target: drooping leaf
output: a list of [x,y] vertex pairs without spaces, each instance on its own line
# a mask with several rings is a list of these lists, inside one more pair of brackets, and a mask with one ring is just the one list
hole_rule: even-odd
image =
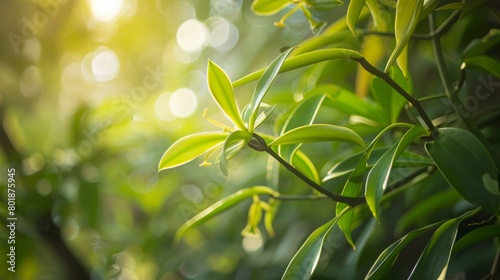
[[266,210],[264,218],[264,225],[266,230],[270,236],[270,237],[274,237],[275,233],[272,225],[278,208],[279,208],[280,202],[281,201],[271,198],[270,197],[269,204],[269,209],[264,209]]
[[262,205],[260,199],[258,195],[254,195],[253,198],[253,202],[250,207],[248,213],[248,218],[246,227],[242,230],[241,234],[244,236],[257,237],[261,237],[261,233],[259,228],[259,224],[261,220],[262,216],[262,210],[263,212]]
[[366,0],[351,0],[348,7],[346,16],[347,24],[353,35],[357,37],[356,31],[355,28],[359,16],[364,5]]
[[269,146],[273,146],[286,144],[290,144],[314,142],[339,141],[346,141],[355,143],[362,147],[365,145],[363,139],[355,132],[351,129],[339,126],[326,124],[314,124],[299,127],[291,130],[281,135],[272,141]]
[[[307,239],[296,253],[287,267],[282,279],[283,280],[294,280],[298,279],[305,280],[309,279],[313,273],[319,260],[324,240],[342,215],[341,213],[328,222],[316,229]],[[349,207],[346,211],[350,211]]]
[[238,106],[237,105],[234,93],[233,87],[229,78],[222,68],[210,60],[208,63],[207,78],[209,91],[219,107],[223,112],[239,129],[243,130],[247,130],[242,119],[241,118]]
[[291,4],[292,0],[254,0],[251,6],[251,8],[254,13],[258,15],[272,15],[277,13],[283,9],[290,4]]
[[[407,46],[410,39],[420,18],[420,13],[422,12],[424,0],[413,0],[411,1],[397,1],[396,7],[395,28],[395,34],[396,46],[391,55],[387,63],[385,68],[385,72],[388,72],[390,65],[391,67],[403,51]],[[401,60],[397,62],[399,64],[404,76],[407,77],[408,75],[407,67],[401,67],[407,64]]]
[[[318,63],[334,59],[358,59],[362,57],[362,56],[359,52],[348,49],[335,48],[329,49],[317,50],[305,53],[286,59],[281,68],[279,73],[281,73]],[[237,87],[259,79],[263,74],[266,68],[262,68],[233,82],[233,87]]]
[[268,187],[264,186],[256,186],[254,187],[248,188],[240,190],[233,194],[215,203],[184,223],[176,232],[174,240],[174,244],[178,244],[181,238],[187,230],[198,225],[219,214],[227,210],[247,198],[254,196],[254,195],[265,194],[273,196],[278,196],[279,194],[274,190]]
[[366,182],[365,195],[367,203],[375,218],[379,219],[380,215],[380,202],[385,189],[388,183],[389,176],[393,165],[401,153],[417,138],[428,134],[427,130],[421,126],[417,125],[411,128],[385,153],[373,167],[368,174]]
[[453,247],[452,254],[460,252],[472,246],[480,243],[487,240],[500,236],[500,223],[495,225],[489,225],[483,226],[477,229],[473,230],[462,237],[456,242]]
[[369,271],[365,277],[365,280],[382,280],[386,279],[394,263],[402,250],[412,241],[423,233],[429,230],[442,224],[444,222],[439,222],[410,232],[392,244],[383,251],[372,266]]
[[[434,161],[440,171],[453,188],[466,200],[473,204],[480,206],[498,216],[500,215],[500,191],[498,188],[498,175],[495,163],[491,155],[487,149],[476,136],[467,130],[456,128],[441,128],[435,141],[426,143],[425,148],[430,156]],[[493,189],[491,186],[497,186]]]
[[236,143],[239,146],[238,151],[242,147],[248,142],[251,137],[251,135],[245,132],[240,130],[236,130],[236,131],[231,132],[227,137],[222,148],[222,150],[220,160],[220,165],[222,173],[226,176],[228,176],[228,169],[227,150]]
[[[285,122],[281,131],[281,135],[282,134],[292,129],[305,125],[309,125],[313,122],[326,95],[315,95],[309,96],[302,100],[298,105],[293,108]],[[291,162],[294,153],[300,146],[300,144],[292,144],[288,145],[281,145],[278,150],[280,155],[281,156],[288,161]]]
[[[398,119],[402,109],[407,102],[408,101],[404,98],[395,90],[381,79],[375,76],[372,81],[371,88],[371,92],[375,100],[382,108],[386,112],[389,123],[394,123]],[[413,83],[410,75],[406,79],[398,67],[391,67],[389,75],[400,86],[407,92],[411,95],[413,92]]]
[[488,72],[492,74],[498,78],[500,78],[500,61],[497,60],[489,56],[481,55],[480,56],[476,56],[470,57],[465,58],[462,65],[461,64],[461,69],[465,69],[471,67],[475,67],[483,70]]
[[456,237],[461,218],[455,218],[446,222],[437,229],[428,243],[425,248],[408,279],[416,280],[423,279],[438,279],[441,275],[445,276],[449,261],[453,244]]
[[228,134],[221,132],[203,132],[201,133],[191,134],[180,139],[175,142],[169,147],[160,160],[158,169],[161,170],[172,168],[182,165],[188,162],[203,154],[209,150],[222,144],[226,138]]
[[254,124],[257,117],[259,107],[264,97],[270,88],[276,77],[284,61],[293,49],[291,48],[281,54],[268,66],[258,82],[250,102],[250,106],[243,118],[248,124],[249,130],[251,134],[254,128]]

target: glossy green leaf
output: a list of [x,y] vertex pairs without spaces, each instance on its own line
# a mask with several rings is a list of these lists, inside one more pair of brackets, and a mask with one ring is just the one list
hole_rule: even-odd
[[500,236],[500,223],[495,225],[487,225],[473,230],[462,237],[456,242],[453,247],[452,254],[460,252],[470,247],[480,243],[487,240],[495,238]]
[[365,280],[383,280],[388,279],[388,275],[394,263],[402,250],[412,241],[423,233],[443,223],[441,222],[439,223],[433,224],[410,232],[392,244],[383,251],[372,266],[369,271],[365,277]]
[[[281,68],[279,73],[285,72],[300,68],[322,62],[334,59],[358,59],[363,56],[358,52],[349,49],[335,48],[333,49],[329,49],[317,50],[305,53],[286,59]],[[267,68],[263,68],[252,73],[233,82],[233,86],[237,87],[259,79]]]
[[[282,128],[281,133],[282,134],[292,129],[305,125],[310,125],[314,120],[321,105],[325,99],[326,95],[320,95],[318,94],[307,97],[298,103],[299,104],[292,109]],[[300,142],[299,144],[281,145],[278,149],[279,155],[289,162],[291,161],[295,152],[300,146]]]
[[254,128],[254,124],[257,117],[259,107],[263,99],[273,83],[284,61],[293,49],[291,48],[281,54],[268,66],[258,82],[250,102],[250,106],[243,119],[248,122],[249,131],[252,133]]
[[466,48],[464,52],[464,58],[483,55],[487,52],[496,47],[500,44],[500,29],[491,29],[483,38],[479,39],[472,40]]
[[[319,260],[323,243],[326,237],[335,225],[342,214],[340,214],[328,222],[316,229],[307,239],[296,253],[287,267],[282,279],[283,280],[294,280],[298,279],[305,280],[309,279],[313,273]],[[351,210],[349,208],[345,211]]]
[[162,170],[179,166],[191,161],[197,157],[200,156],[209,150],[222,144],[228,135],[227,133],[219,132],[203,132],[201,133],[191,134],[180,139],[173,143],[165,152],[160,161],[158,169]]
[[460,225],[461,219],[459,218],[455,218],[446,222],[437,229],[428,243],[425,248],[408,279],[413,279],[417,280],[422,279],[438,279],[441,275],[445,276],[451,254],[452,247],[457,234],[459,223]]
[[229,78],[222,68],[210,60],[209,60],[208,64],[207,77],[209,90],[213,98],[216,102],[219,107],[224,113],[239,129],[243,130],[247,130],[241,118],[234,94],[233,87]]
[[390,172],[399,155],[417,138],[428,134],[427,130],[421,126],[417,125],[408,130],[379,160],[373,167],[368,174],[366,182],[365,195],[368,205],[375,218],[379,219],[380,215],[380,202],[385,189],[388,183]]
[[297,151],[294,155],[293,161],[292,162],[294,167],[307,177],[312,180],[318,184],[321,182],[319,174],[314,164],[310,158],[304,153],[300,151]]
[[475,67],[483,70],[488,72],[492,74],[498,78],[500,78],[500,61],[488,56],[480,55],[481,56],[466,57],[468,58],[464,59],[462,66],[461,64],[461,69],[465,69],[471,67]]
[[421,217],[428,217],[445,209],[451,208],[461,197],[452,189],[449,188],[432,195],[425,198],[420,201],[415,205],[401,217],[396,226],[396,232],[402,232],[412,225],[417,224],[415,223],[423,218]]
[[290,4],[291,4],[292,0],[254,0],[251,6],[252,11],[256,14],[259,15],[270,15],[278,13],[280,11]]
[[[384,81],[378,77],[374,77],[371,84],[371,92],[375,100],[383,109],[387,115],[387,121],[390,123],[394,123],[398,119],[401,112],[407,102],[408,101],[404,98],[395,90]],[[413,83],[410,75],[406,79],[401,70],[397,67],[391,67],[389,75],[399,85],[407,92],[411,95],[413,92]]]
[[363,139],[355,132],[351,129],[339,126],[326,124],[313,124],[299,127],[286,132],[278,137],[268,145],[273,146],[286,144],[290,144],[314,142],[341,141],[346,141],[355,143],[362,147],[365,145]]
[[220,158],[220,162],[221,172],[226,176],[228,176],[228,169],[227,150],[232,146],[236,144],[239,146],[238,151],[247,143],[251,137],[251,135],[243,131],[239,130],[230,133],[227,137],[222,148],[221,156]]
[[[430,156],[434,161],[440,171],[455,190],[466,200],[473,204],[480,206],[496,215],[500,215],[500,192],[498,189],[498,175],[495,163],[491,155],[478,138],[468,130],[456,128],[441,128],[435,141],[426,143],[425,148]],[[496,189],[490,186],[497,186]]]
[[355,29],[359,16],[364,5],[366,0],[351,0],[348,7],[346,16],[347,24],[353,35],[357,37],[356,31]]
[[338,0],[306,0],[307,4],[312,8],[316,10],[322,10],[320,11],[329,10],[339,7],[344,3],[342,1]]
[[274,190],[268,187],[262,186],[257,186],[253,187],[240,190],[233,194],[215,203],[184,223],[176,232],[174,240],[174,244],[178,244],[181,238],[185,233],[188,230],[229,209],[245,199],[246,199],[255,195],[265,194],[273,196],[278,196],[279,194]]
[[[388,72],[390,67],[391,67],[403,51],[407,46],[410,39],[416,27],[420,17],[420,13],[422,12],[424,0],[411,0],[406,1],[397,1],[396,7],[395,28],[394,27],[395,33],[396,46],[395,48],[390,56],[385,68],[385,72]],[[402,67],[400,66],[404,76],[407,77],[408,75],[407,67]]]

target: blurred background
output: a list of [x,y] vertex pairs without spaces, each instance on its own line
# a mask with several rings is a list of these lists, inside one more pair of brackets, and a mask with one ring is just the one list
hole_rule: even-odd
[[[184,1],[180,0],[39,0],[6,0],[0,2],[0,128],[2,184],[0,211],[3,222],[8,217],[6,184],[8,168],[16,169],[16,274],[7,271],[8,228],[1,226],[0,278],[35,279],[229,279],[279,279],[292,255],[311,230],[329,219],[332,205],[326,203],[329,210],[316,221],[300,220],[309,214],[310,202],[293,202],[285,207],[275,228],[280,240],[243,238],[240,233],[245,226],[250,201],[188,233],[176,249],[172,244],[174,233],[181,224],[214,202],[242,188],[265,183],[266,159],[249,151],[239,157],[241,165],[233,164],[230,178],[222,176],[218,167],[200,168],[198,161],[173,170],[157,173],[158,160],[173,141],[192,132],[219,129],[200,116],[205,107],[212,118],[224,121],[208,94],[206,83],[207,58],[214,60],[234,79],[270,63],[282,47],[312,36],[308,22],[299,12],[286,21],[290,28],[282,29],[272,26],[280,17],[259,17],[251,13],[249,0]],[[244,101],[252,92],[252,87],[241,87],[236,94]],[[243,158],[251,159],[254,168],[244,168]],[[255,167],[255,160],[262,160],[262,168]]]

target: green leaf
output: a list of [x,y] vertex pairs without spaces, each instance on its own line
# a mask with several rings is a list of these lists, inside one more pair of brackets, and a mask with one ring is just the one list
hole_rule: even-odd
[[283,9],[287,6],[293,2],[290,0],[254,0],[251,6],[252,11],[256,14],[259,15],[272,15],[277,13]]
[[[300,103],[292,109],[281,131],[281,135],[290,130],[304,125],[308,125],[312,124],[326,95],[317,95],[309,96],[300,101]],[[293,144],[289,145],[280,145],[278,150],[281,157],[288,161],[292,164],[292,159],[294,154],[300,146],[302,144]]]
[[351,0],[348,7],[346,16],[347,24],[349,28],[355,37],[357,37],[355,26],[366,0]]
[[254,128],[254,124],[257,117],[259,107],[264,97],[270,88],[276,77],[284,61],[293,49],[291,48],[281,54],[270,64],[261,77],[258,82],[254,92],[251,99],[250,106],[243,119],[248,122],[249,131],[252,133]]
[[489,1],[487,0],[465,0],[464,6],[461,13],[460,18],[464,18],[467,15],[476,9],[482,6],[485,6],[483,5]]
[[438,279],[441,275],[445,276],[449,261],[453,244],[456,237],[461,218],[455,218],[446,222],[437,229],[430,240],[427,244],[412,272],[408,279]]
[[[395,34],[396,46],[391,55],[387,63],[385,68],[385,72],[388,72],[390,65],[391,67],[403,51],[406,48],[411,37],[419,20],[420,14],[423,8],[423,4],[424,0],[409,0],[407,1],[397,1],[396,7],[395,28]],[[404,67],[406,62],[398,61],[398,65],[399,64],[404,76],[407,77],[408,75],[407,67]]]
[[[466,200],[473,204],[480,206],[498,216],[500,215],[500,194],[498,190],[498,175],[495,163],[491,155],[478,138],[468,130],[456,128],[441,128],[435,141],[426,143],[425,148],[430,156],[434,161],[440,171],[453,188]],[[492,192],[491,185],[497,185],[496,191]]]
[[461,70],[471,67],[476,67],[488,72],[492,74],[498,78],[500,78],[500,61],[497,60],[491,57],[483,55],[479,55],[481,56],[477,56],[469,57],[465,58],[461,66]]
[[175,142],[166,150],[159,163],[159,171],[166,169],[173,168],[182,165],[191,161],[209,150],[221,145],[227,137],[228,133],[218,132],[203,132],[201,133],[191,134],[180,139]]
[[312,14],[309,9],[305,6],[301,6],[301,9],[304,15],[308,21],[310,25],[310,27],[314,35],[318,35],[323,30],[327,23],[324,21],[317,21],[313,18]]
[[483,55],[494,47],[500,44],[500,29],[491,29],[488,34],[483,37],[484,38],[472,40],[466,48],[464,52],[464,58],[478,56]]
[[[374,77],[371,84],[371,92],[375,100],[382,108],[387,114],[387,121],[390,123],[394,123],[398,119],[401,112],[407,102],[407,100],[403,97],[395,90],[384,81],[378,77]],[[397,67],[391,67],[389,75],[399,85],[407,92],[411,95],[413,91],[413,83],[411,77],[405,78],[401,70]]]
[[428,134],[427,130],[421,126],[417,125],[411,128],[380,158],[367,175],[365,194],[367,203],[373,215],[379,220],[380,214],[380,202],[385,189],[388,183],[389,176],[393,165],[401,153],[417,138]]
[[268,107],[263,107],[265,108],[263,112],[260,113],[255,122],[255,128],[259,127],[259,126],[271,116],[273,112],[276,107],[276,104]]
[[313,142],[338,141],[346,141],[355,143],[364,148],[365,143],[362,138],[355,132],[351,129],[339,126],[326,124],[314,124],[299,127],[291,130],[283,134],[272,141],[269,146],[273,146],[287,144],[291,144]]
[[316,10],[322,10],[320,11],[329,10],[339,7],[344,3],[342,1],[338,0],[306,0],[307,4],[312,8]]
[[228,176],[228,168],[227,151],[231,146],[238,145],[238,150],[232,155],[234,156],[243,146],[247,144],[251,137],[251,135],[243,131],[239,130],[236,131],[232,132],[227,136],[227,137],[222,148],[222,150],[220,160],[220,165],[222,173],[226,176]]
[[320,179],[319,174],[314,164],[310,158],[304,153],[300,151],[297,151],[294,155],[293,162],[293,166],[303,174],[318,184],[320,184],[321,180]]
[[489,225],[483,226],[477,229],[473,230],[462,237],[456,242],[453,247],[452,254],[454,254],[464,250],[472,246],[480,243],[487,240],[500,236],[500,223],[495,225]]
[[[319,260],[324,240],[342,215],[342,213],[318,228],[311,234],[296,253],[287,267],[282,279],[283,280],[294,280],[298,279],[305,280],[311,277]],[[345,211],[351,210],[349,209]]]
[[265,194],[273,196],[278,196],[279,194],[274,190],[268,187],[262,186],[257,186],[253,187],[240,190],[233,194],[215,203],[184,223],[176,232],[174,239],[174,244],[178,244],[179,241],[186,231],[192,228],[225,211],[234,206],[246,198],[261,194]]
[[223,112],[239,129],[243,130],[247,130],[241,118],[240,113],[236,101],[233,89],[231,82],[229,78],[222,68],[210,60],[209,59],[208,65],[207,76],[209,91],[219,107]]
[[[322,62],[334,59],[358,59],[362,57],[362,56],[359,52],[348,49],[336,48],[331,49],[317,50],[305,53],[286,59],[279,71],[281,73]],[[263,74],[266,68],[263,68],[252,73],[233,82],[233,86],[237,87],[259,79]]]
[[369,271],[365,277],[365,280],[381,280],[388,279],[387,277],[394,263],[402,250],[413,240],[419,236],[423,233],[443,223],[439,222],[410,232],[392,244],[383,251],[372,266]]

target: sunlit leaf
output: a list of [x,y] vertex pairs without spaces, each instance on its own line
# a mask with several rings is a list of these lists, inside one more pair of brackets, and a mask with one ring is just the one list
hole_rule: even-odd
[[273,146],[286,144],[290,144],[314,142],[339,141],[346,141],[355,143],[362,147],[365,145],[363,139],[355,132],[351,129],[339,126],[326,124],[313,124],[299,127],[286,132],[270,143],[269,146]]
[[[285,123],[281,131],[281,135],[290,130],[304,125],[308,125],[312,123],[316,116],[322,103],[326,96],[317,94],[319,95],[315,95],[309,96],[302,100],[298,105],[293,108],[285,122]],[[280,155],[285,159],[290,162],[295,152],[300,146],[300,142],[299,144],[283,145],[279,146],[278,150]]]
[[408,279],[413,279],[417,280],[422,279],[437,279],[441,275],[445,276],[449,261],[453,244],[457,234],[459,223],[460,225],[461,219],[459,218],[455,218],[446,222],[437,229],[430,240],[427,244],[412,272]]
[[338,7],[343,4],[343,2],[339,0],[306,0],[306,1],[310,7],[316,10],[322,10],[320,11],[326,10],[330,10],[335,8]]
[[263,74],[259,80],[256,87],[251,99],[250,106],[243,119],[248,122],[248,125],[250,133],[253,132],[254,126],[255,121],[257,117],[259,107],[264,97],[270,88],[276,77],[284,61],[293,49],[291,48],[281,54],[268,66]]
[[249,140],[251,136],[251,135],[243,131],[237,130],[238,131],[231,132],[227,137],[222,148],[222,150],[220,160],[220,165],[222,173],[226,176],[228,176],[228,168],[227,153],[227,149],[231,146],[235,144],[240,144],[237,146],[241,147],[245,145]]
[[[484,207],[484,209],[490,211],[498,216],[500,213],[500,192],[498,189],[498,175],[495,163],[487,149],[476,136],[467,130],[456,128],[441,128],[435,141],[426,143],[425,148],[436,164],[438,168],[453,188],[466,200],[473,204]],[[497,189],[492,189],[489,185],[496,185]]]
[[[385,68],[385,72],[388,72],[389,69],[407,46],[410,39],[417,25],[423,6],[424,0],[413,0],[411,1],[397,1],[396,7],[395,28],[395,34],[396,46],[391,55],[387,63]],[[406,67],[404,68],[400,66],[404,76],[406,77],[408,76],[408,72]]]
[[203,132],[201,133],[191,134],[180,139],[173,143],[167,150],[161,158],[158,169],[161,170],[179,166],[191,161],[209,150],[222,144],[226,138],[228,134],[221,132]]
[[272,105],[264,109],[264,111],[260,113],[255,122],[255,128],[259,127],[262,123],[266,121],[272,114],[274,110],[276,107],[276,105]]
[[348,7],[346,16],[347,24],[353,35],[357,37],[356,31],[355,28],[359,16],[364,5],[366,0],[351,0]]
[[500,223],[495,225],[486,225],[474,230],[473,230],[462,237],[456,242],[453,247],[452,254],[460,252],[472,246],[480,243],[487,240],[495,238],[500,236]]
[[421,126],[417,125],[408,130],[375,164],[368,174],[366,182],[365,196],[369,207],[376,219],[379,219],[380,215],[380,202],[385,189],[388,183],[390,172],[395,162],[401,153],[417,138],[428,134],[427,130]]
[[270,15],[278,13],[280,11],[290,4],[291,4],[292,0],[254,0],[251,6],[252,11],[256,14],[261,15]]
[[187,230],[198,225],[219,214],[225,211],[234,206],[243,200],[255,195],[264,194],[275,196],[279,195],[276,191],[268,187],[262,186],[257,186],[253,187],[240,190],[233,194],[215,203],[184,223],[176,232],[174,240],[174,244],[178,244],[181,238]]
[[258,195],[254,195],[253,198],[253,202],[250,207],[248,213],[248,218],[246,227],[242,230],[241,234],[244,236],[255,237],[259,238],[261,237],[261,233],[259,228],[259,224],[261,220],[262,216],[262,210],[263,212],[262,205],[260,199]]
[[320,179],[319,174],[314,164],[310,158],[304,153],[300,151],[297,151],[294,155],[293,161],[292,161],[295,168],[310,179],[318,184],[320,184],[321,180]]
[[483,55],[479,55],[481,56],[477,56],[469,57],[465,58],[462,65],[461,64],[461,69],[465,69],[470,67],[474,67],[479,68],[492,74],[498,78],[500,78],[500,61],[497,60],[491,57]]
[[[317,50],[305,53],[286,59],[281,68],[279,72],[281,73],[322,62],[334,59],[358,59],[363,56],[358,52],[350,49],[335,48],[333,49],[329,49]],[[262,68],[233,82],[233,86],[237,87],[259,79],[263,74],[266,68]]]
[[402,250],[412,241],[423,233],[435,227],[439,226],[442,222],[433,224],[410,232],[392,244],[383,251],[372,266],[369,271],[365,277],[365,280],[382,280],[387,279],[389,273],[394,263]]
[[[340,214],[325,224],[316,229],[307,239],[296,253],[288,265],[284,274],[281,280],[294,280],[298,279],[305,280],[309,279],[313,273],[319,260],[324,240],[342,215]],[[345,211],[351,210],[349,208]]]
[[234,94],[233,87],[229,78],[222,68],[210,60],[209,60],[208,64],[207,77],[209,91],[219,107],[224,113],[239,129],[243,130],[247,130],[241,118]]

